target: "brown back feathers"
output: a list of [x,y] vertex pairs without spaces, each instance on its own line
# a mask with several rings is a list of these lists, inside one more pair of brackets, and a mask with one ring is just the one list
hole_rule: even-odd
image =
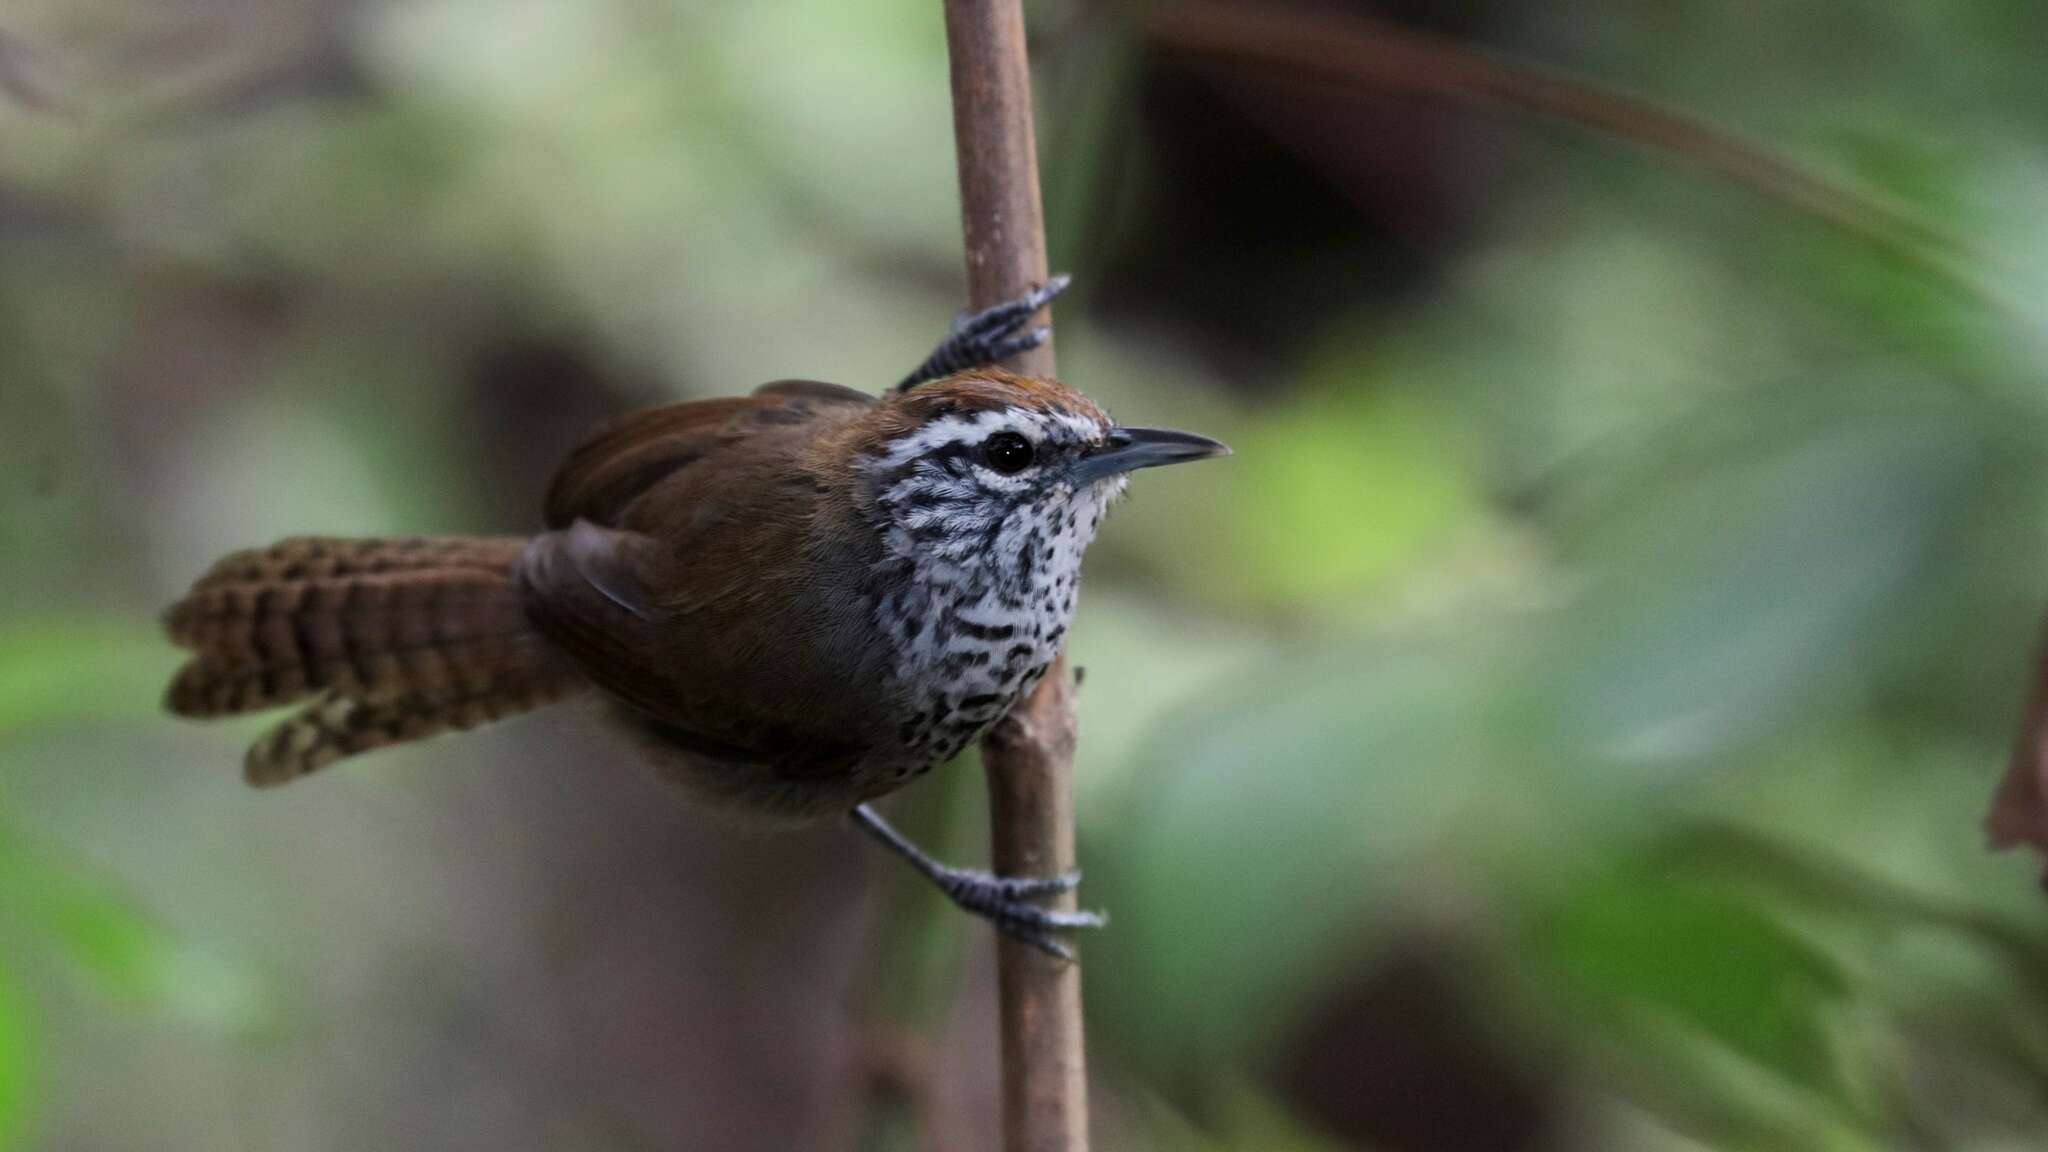
[[170,638],[193,653],[167,690],[166,705],[181,716],[208,717],[260,710],[304,700],[311,702],[251,746],[244,767],[251,784],[283,783],[356,752],[475,725],[548,703],[582,682],[529,623],[512,576],[527,541],[510,537],[365,539],[297,538],[223,558],[165,613]]

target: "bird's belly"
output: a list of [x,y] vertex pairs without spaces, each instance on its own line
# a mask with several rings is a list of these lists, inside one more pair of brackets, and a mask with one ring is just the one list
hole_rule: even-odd
[[860,803],[897,790],[953,758],[994,726],[1041,676],[1052,655],[1035,647],[1010,665],[958,662],[950,673],[933,674],[912,685],[896,680],[882,696],[895,704],[880,706],[860,730],[804,736],[787,729],[739,747],[708,742],[697,734],[614,701],[612,712],[640,737],[652,763],[663,776],[720,805],[755,812],[770,818],[801,820],[842,815]]
[[935,764],[949,760],[988,732],[1042,677],[1057,652],[1057,642],[996,640],[989,646],[957,650],[935,665],[909,696],[920,703],[899,721],[894,735],[902,761],[890,767],[904,783]]
[[617,721],[638,738],[648,763],[665,779],[722,808],[773,820],[803,821],[844,815],[858,804],[901,785],[897,778],[907,758],[887,739],[799,737],[789,733],[752,747],[722,746],[624,704],[613,702],[611,710]]

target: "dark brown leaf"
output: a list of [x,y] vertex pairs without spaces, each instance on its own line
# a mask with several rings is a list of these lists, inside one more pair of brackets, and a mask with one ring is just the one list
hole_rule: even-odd
[[2023,725],[2014,746],[2005,776],[1998,787],[1985,824],[1991,847],[2001,849],[2027,843],[2048,857],[2048,780],[2044,780],[2044,771],[2048,771],[2048,634],[2038,649]]

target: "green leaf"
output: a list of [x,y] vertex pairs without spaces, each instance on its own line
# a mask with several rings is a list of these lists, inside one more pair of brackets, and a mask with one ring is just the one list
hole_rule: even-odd
[[1867,681],[1891,622],[1907,611],[1912,588],[1965,507],[1975,466],[1975,431],[1952,405],[1921,403],[1831,421],[1759,449],[1753,438],[1666,476],[1650,476],[1635,496],[1598,525],[1578,558],[1586,586],[1562,624],[1570,639],[1552,682],[1556,711],[1587,755],[1578,764],[1590,779],[1635,786],[1730,753],[1841,706]]
[[1244,1058],[1276,1039],[1331,965],[1352,963],[1375,928],[1417,895],[1416,857],[1449,839],[1495,829],[1494,814],[1523,818],[1539,807],[1506,769],[1517,758],[1502,752],[1522,734],[1504,678],[1515,638],[1504,628],[1481,643],[1350,641],[1233,678],[1158,726],[1137,769],[1116,797],[1103,796],[1088,824],[1089,890],[1112,911],[1113,929],[1089,956],[1093,1003],[1129,1057],[1164,1069],[1226,1054]]
[[1594,1077],[1667,1123],[1720,1146],[1867,1149],[1882,1146],[1900,1098],[1894,1036],[1855,970],[1755,891],[1719,882],[1687,860],[1660,851],[1590,871],[1547,900],[1527,891],[1522,926],[1504,940],[1496,962],[1515,988],[1585,1060]]
[[1572,891],[1536,923],[1516,952],[1542,974],[1558,999],[1606,1026],[1627,1025],[1644,1011],[1666,1017],[1707,1035],[1734,1052],[1810,1089],[1840,1093],[1827,1028],[1827,1013],[1847,997],[1847,978],[1826,955],[1738,896],[1654,871],[1621,870],[1596,877]]
[[[1962,286],[1937,270],[1943,259],[1967,268],[1974,263],[1966,237],[1982,234],[1985,222],[1964,193],[1973,171],[1972,159],[1953,146],[1938,150],[1901,132],[1850,129],[1839,133],[1835,148],[1859,183],[1880,190],[1884,199],[1907,206],[1914,219],[1931,222],[1937,231],[1926,237],[1909,228],[1892,228],[1919,258],[1912,258],[1862,237],[1817,229],[1803,231],[1798,243],[1811,249],[1822,291],[1857,318],[1868,322],[1863,335],[1870,346],[1895,350],[1930,366],[1951,370],[1984,368],[1994,360],[2006,319],[1990,312]],[[1969,269],[1982,276],[1996,275],[1995,266]]]
[[0,835],[0,920],[31,929],[34,941],[57,952],[68,971],[113,999],[146,1007],[221,1032],[250,1033],[267,1026],[271,1010],[265,990],[251,972],[207,950],[183,942],[123,896],[62,861],[29,850]]

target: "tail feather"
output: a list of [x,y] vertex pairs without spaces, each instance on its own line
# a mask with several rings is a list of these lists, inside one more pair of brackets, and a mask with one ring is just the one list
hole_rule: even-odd
[[527,541],[521,537],[470,537],[444,536],[367,538],[329,537],[292,537],[262,548],[237,551],[221,559],[192,586],[195,593],[218,587],[281,584],[317,579],[405,572],[471,569],[498,574],[521,553]]
[[183,716],[212,717],[259,710],[312,698],[312,703],[256,743],[245,766],[252,783],[268,784],[293,779],[346,755],[476,724],[538,706],[573,690],[581,681],[529,622],[514,580],[523,538],[450,538],[387,539],[297,538],[223,558],[165,613],[165,628],[173,640],[193,652],[166,692],[166,707]]
[[351,650],[344,656],[301,661],[251,663],[204,654],[192,658],[178,671],[165,695],[166,708],[179,715],[194,718],[214,718],[268,709],[323,692],[366,698],[388,694],[399,686],[429,698],[453,698],[476,692],[505,675],[504,670],[532,663],[537,637],[511,635],[470,641],[452,641],[444,645],[380,651]]
[[478,691],[440,696],[413,693],[370,699],[332,693],[321,696],[273,728],[249,748],[244,761],[244,776],[250,784],[262,788],[288,783],[343,758],[390,745],[419,740],[448,731],[464,730],[549,703],[564,693],[566,685],[519,680],[488,684]]

